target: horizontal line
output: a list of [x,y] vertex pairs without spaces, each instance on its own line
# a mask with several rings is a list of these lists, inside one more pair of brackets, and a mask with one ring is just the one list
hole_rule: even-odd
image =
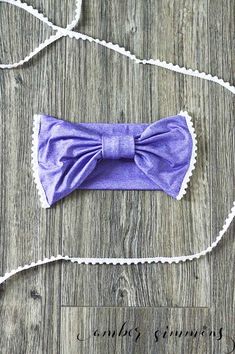
[[68,308],[87,308],[108,309],[122,309],[122,308],[126,309],[130,308],[131,309],[153,309],[210,309],[210,307],[206,307],[201,306],[195,307],[178,307],[160,306],[85,306],[67,305],[62,305],[59,307]]

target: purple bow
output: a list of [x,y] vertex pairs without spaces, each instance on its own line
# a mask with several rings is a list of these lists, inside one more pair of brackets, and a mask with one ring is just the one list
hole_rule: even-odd
[[189,116],[183,112],[178,115],[162,119],[152,124],[124,124],[82,123],[76,124],[63,121],[47,115],[36,115],[34,122],[33,147],[33,161],[34,175],[40,195],[43,207],[48,207],[76,189],[103,189],[160,190],[175,198],[180,199],[184,193],[195,162],[196,139]]

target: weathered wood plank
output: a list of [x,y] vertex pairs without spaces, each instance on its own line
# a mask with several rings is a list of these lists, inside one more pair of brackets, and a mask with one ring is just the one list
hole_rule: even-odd
[[[235,151],[234,130],[234,100],[231,94],[214,84],[172,73],[160,68],[136,65],[126,58],[96,45],[63,38],[45,51],[23,68],[12,71],[0,71],[0,201],[0,274],[21,264],[62,252],[73,256],[102,257],[177,255],[194,253],[205,248],[215,239],[234,200],[234,155]],[[234,337],[234,224],[217,250],[210,256],[195,262],[177,265],[109,266],[79,266],[75,264],[55,264],[23,273],[13,278],[0,288],[0,353],[78,353],[76,333],[82,327],[86,332],[96,325],[119,324],[124,320],[140,324],[145,329],[161,326],[192,328],[207,326],[217,330],[223,326],[225,336]],[[192,115],[199,141],[197,167],[185,199],[178,203],[160,192],[124,191],[77,191],[50,210],[42,210],[39,205],[36,189],[32,180],[30,163],[32,120],[33,113],[44,112],[76,122],[152,122],[162,117],[177,113],[185,109]],[[141,57],[157,58],[221,76],[227,81],[234,82],[234,0],[201,0],[194,2],[187,0],[130,1],[86,0],[83,5],[79,31],[123,45]],[[24,12],[0,3],[0,62],[13,61],[25,54],[52,32]],[[150,337],[136,345],[128,341],[93,341],[82,343],[81,353],[156,353],[156,347]],[[181,353],[221,353],[230,350],[231,339],[218,341],[171,341],[159,343],[158,352]],[[50,19],[65,26],[73,17],[74,1],[33,1],[29,3],[43,10]]]
[[[18,266],[60,252],[61,238],[61,212],[59,208],[50,212],[46,212],[39,207],[37,192],[32,179],[31,166],[31,145],[32,123],[33,114],[42,111],[55,111],[59,113],[63,104],[61,100],[64,90],[63,82],[64,72],[64,64],[60,60],[60,53],[65,51],[65,40],[55,45],[52,53],[49,49],[47,55],[43,54],[33,61],[32,65],[17,70],[0,72],[1,92],[0,128],[1,140],[1,192],[1,208],[0,212],[1,228],[0,244],[1,256],[1,274]],[[15,277],[1,288],[0,312],[1,322],[0,347],[2,353],[55,353],[59,350],[60,310],[60,264],[53,267],[46,267],[21,274]],[[29,15],[4,4],[0,4],[1,40],[2,44],[1,59],[12,61],[18,58],[39,43],[39,38],[44,38],[51,32],[37,22]],[[51,6],[56,4],[51,2]]]
[[[235,138],[234,97],[232,100],[230,95],[220,95],[219,91],[213,88],[211,91],[210,104],[211,102],[211,131],[210,135],[211,141],[211,160],[210,165],[212,190],[211,192],[212,206],[211,210],[212,214],[212,235],[217,234],[222,225],[230,207],[235,199]],[[235,304],[234,281],[235,264],[234,260],[235,242],[234,244],[235,225],[233,223],[227,233],[225,238],[218,249],[216,249],[213,255],[211,264],[213,277],[212,278],[212,317],[214,326],[223,326],[224,333],[226,334],[225,340],[220,342],[218,349],[214,349],[213,353],[220,353],[231,352],[233,348],[235,349],[234,341],[235,337]],[[231,75],[235,72],[234,47],[225,33],[235,33],[234,23],[235,3],[228,1],[221,2],[217,1],[210,1],[210,7],[212,16],[210,18],[210,35],[211,43],[210,54],[213,67],[224,76],[233,79]],[[224,51],[222,55],[218,55],[222,50],[223,47]]]
[[221,334],[216,330],[211,336],[210,313],[209,309],[196,309],[144,308],[109,308],[105,307],[101,308],[92,307],[94,308],[67,307],[62,309],[61,333],[67,333],[67,335],[61,343],[61,354],[80,352],[82,354],[89,353],[92,347],[92,354],[98,354],[106,352],[113,354],[131,353],[136,354],[149,353],[147,354],[164,353],[168,354],[175,353],[185,354],[192,353],[211,353],[212,342],[216,346]]

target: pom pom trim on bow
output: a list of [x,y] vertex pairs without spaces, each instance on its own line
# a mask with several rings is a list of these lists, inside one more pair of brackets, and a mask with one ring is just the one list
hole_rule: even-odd
[[192,119],[189,115],[187,111],[182,111],[178,114],[185,117],[188,127],[190,133],[192,138],[193,145],[192,149],[192,153],[189,167],[187,172],[185,176],[179,193],[177,197],[175,198],[178,200],[182,199],[182,198],[186,193],[186,192],[191,175],[192,177],[192,172],[195,168],[197,153],[197,138],[194,127],[193,126]]
[[41,118],[40,115],[34,115],[33,125],[32,144],[32,168],[34,181],[36,185],[38,192],[38,193],[42,208],[50,208],[50,206],[47,200],[45,192],[42,185],[39,177],[38,162],[38,140],[40,128],[40,122]]

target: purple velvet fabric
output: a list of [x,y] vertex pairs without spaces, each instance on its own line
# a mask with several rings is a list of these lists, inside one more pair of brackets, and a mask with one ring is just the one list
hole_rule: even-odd
[[152,124],[135,124],[71,123],[46,115],[41,115],[38,137],[38,170],[39,178],[49,204],[50,206],[76,189],[94,189],[149,190],[160,190],[175,198],[178,196],[184,178],[189,168],[193,145],[191,136],[185,116],[178,115],[162,119]]

